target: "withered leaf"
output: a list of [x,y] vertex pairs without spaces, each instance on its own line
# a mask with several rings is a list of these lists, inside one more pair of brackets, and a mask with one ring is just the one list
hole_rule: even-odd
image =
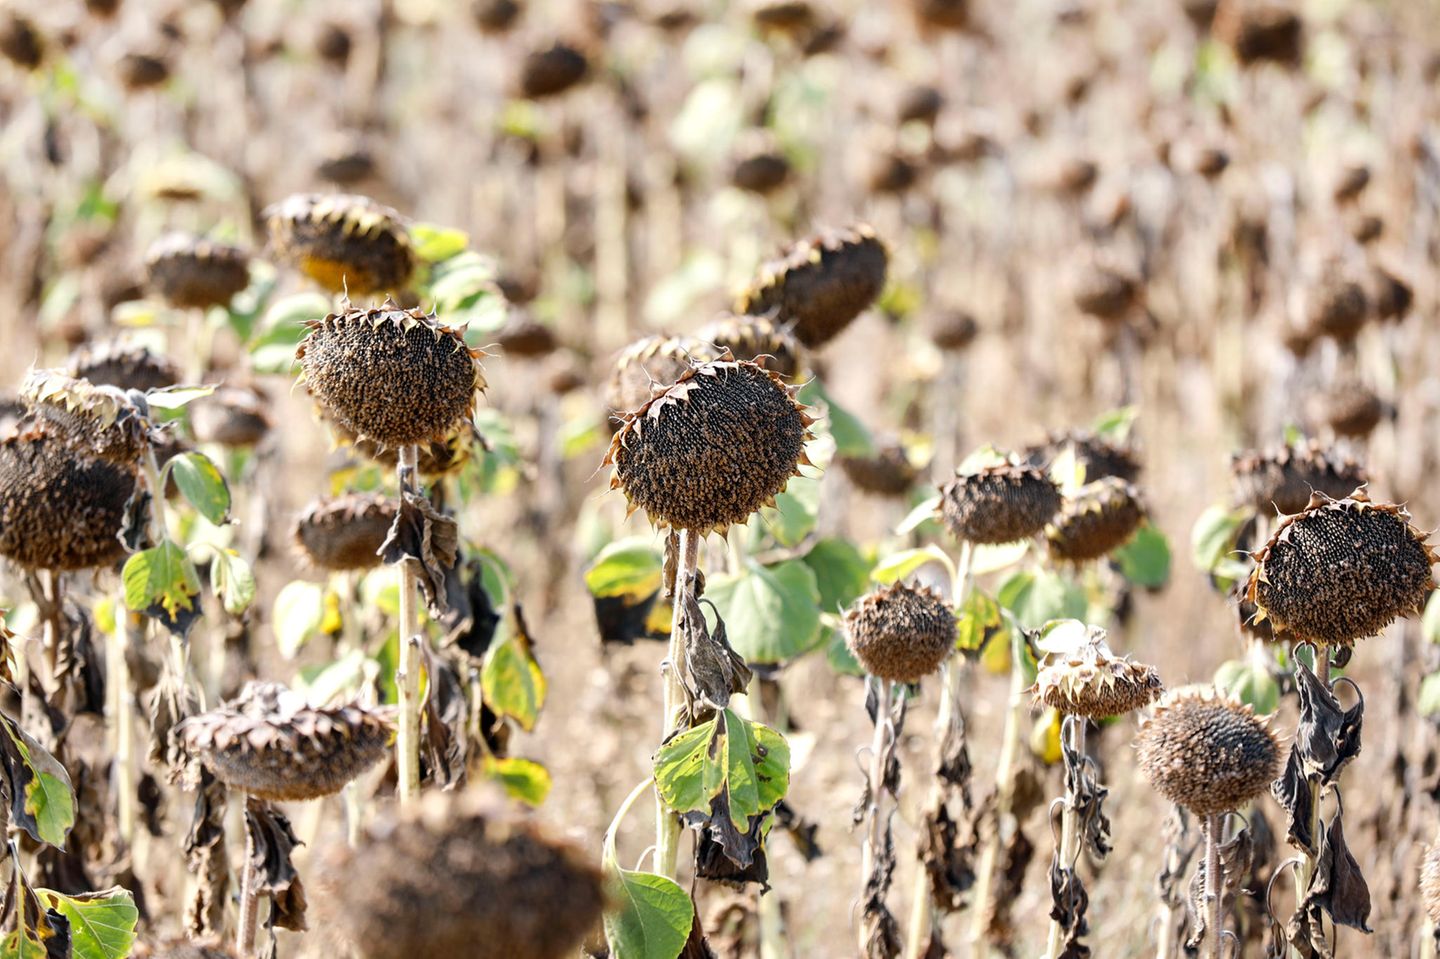
[[444,614],[446,599],[446,571],[456,564],[458,553],[458,525],[452,517],[442,514],[421,494],[406,490],[389,533],[379,549],[383,563],[392,564],[404,562],[415,564],[420,587],[432,615],[439,619]]
[[961,837],[961,826],[952,816],[947,804],[941,802],[926,811],[920,832],[918,853],[926,869],[930,894],[936,910],[941,913],[955,912],[964,904],[966,893],[973,887],[976,880],[974,865],[980,837],[973,829],[967,829],[965,837]]
[[866,877],[861,918],[864,947],[863,959],[894,959],[901,954],[902,944],[899,924],[885,902],[893,876],[895,857],[891,817],[887,817],[884,827],[881,848],[877,851],[871,873]]
[[185,908],[186,931],[190,937],[195,938],[222,934],[224,926],[230,871],[225,841],[226,788],[207,768],[199,766],[195,805],[192,823],[184,844],[188,869],[197,879]]
[[[709,821],[700,824],[695,854],[696,858],[695,876],[741,889],[747,884],[758,884],[763,891],[768,891],[768,864],[762,836],[763,817],[753,820],[750,830],[742,837],[733,827],[726,809],[723,815],[717,810]],[[736,858],[749,859],[746,864],[737,863]],[[731,856],[732,848],[737,855]]]
[[[1069,737],[1061,735],[1061,743],[1067,799],[1078,819],[1080,834],[1083,845],[1097,861],[1103,861],[1111,850],[1110,841],[1111,830],[1110,823],[1103,810],[1103,802],[1109,790],[1099,784],[1094,763],[1089,757],[1075,750]],[[1087,722],[1081,716],[1066,722]]]
[[422,780],[447,789],[463,784],[467,775],[467,755],[468,701],[457,670],[452,662],[431,650],[428,643],[421,643],[420,648],[429,682],[428,690],[421,716],[420,745],[421,752]]
[[718,709],[725,709],[732,695],[745,692],[751,680],[751,672],[748,666],[729,644],[723,621],[715,610],[716,624],[714,631],[709,630],[699,601],[692,590],[685,595],[678,624],[684,641],[684,677],[692,726],[705,721]]
[[268,922],[271,931],[276,927],[300,931],[306,930],[306,896],[292,858],[294,849],[301,844],[286,816],[269,803],[247,798],[245,813],[249,866],[255,876],[255,887],[260,893],[271,896],[272,905]]
[[1015,931],[1011,916],[1013,906],[1020,899],[1024,884],[1024,877],[1035,851],[1033,844],[1016,822],[1016,827],[1004,845],[1002,863],[987,919],[989,937],[992,944],[1003,946],[1013,941]]
[[775,824],[789,834],[797,850],[806,862],[812,862],[824,853],[817,842],[818,824],[805,818],[785,799],[781,799],[774,808]]
[[1081,942],[1081,938],[1089,932],[1086,914],[1088,907],[1088,896],[1082,881],[1074,868],[1062,863],[1058,850],[1053,854],[1049,874],[1052,902],[1050,918],[1059,924],[1064,936],[1064,947],[1063,956],[1073,956],[1077,959],[1088,959],[1091,953],[1089,948]]
[[1311,785],[1326,786],[1337,779],[1342,768],[1360,752],[1364,707],[1363,700],[1348,710],[1343,710],[1335,696],[1308,667],[1299,662],[1296,671],[1296,681],[1300,704],[1300,718],[1294,742],[1282,776],[1272,786],[1274,797],[1287,812],[1287,840],[1313,857],[1316,853],[1316,837],[1310,834],[1313,814]]
[[690,933],[677,959],[718,959],[711,949],[708,943],[697,911],[693,916]]

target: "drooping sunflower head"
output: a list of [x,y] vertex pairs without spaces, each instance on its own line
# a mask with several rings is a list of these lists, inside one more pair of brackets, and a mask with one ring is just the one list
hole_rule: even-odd
[[399,291],[407,287],[418,263],[404,222],[397,212],[365,196],[353,194],[295,194],[263,211],[272,249],[279,258],[331,292],[346,292],[352,296]]

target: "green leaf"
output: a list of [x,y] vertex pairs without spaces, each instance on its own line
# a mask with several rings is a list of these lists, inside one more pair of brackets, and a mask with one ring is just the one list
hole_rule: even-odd
[[988,467],[1006,464],[1007,460],[1006,455],[992,445],[985,444],[968,454],[956,469],[956,475],[967,475]]
[[287,659],[294,659],[306,641],[320,631],[325,612],[324,589],[318,584],[297,580],[287,584],[281,590],[274,602],[272,614],[272,626],[278,650]]
[[1427,602],[1421,622],[1422,634],[1430,643],[1440,643],[1440,589],[1432,592]]
[[1038,629],[1050,621],[1060,619],[1084,619],[1088,609],[1088,601],[1084,590],[1064,577],[1057,574],[1042,570],[1018,572],[1003,583],[997,596],[999,604],[1010,611],[1021,626],[1027,629]]
[[118,886],[106,890],[69,896],[44,888],[34,890],[43,905],[57,911],[69,921],[73,959],[123,959],[129,955],[134,944],[138,912],[130,892]]
[[881,559],[871,571],[871,579],[875,582],[888,585],[903,580],[931,562],[940,564],[949,572],[953,574],[954,568],[949,556],[937,546],[932,544],[921,548],[904,550]]
[[212,589],[221,600],[225,611],[231,615],[241,615],[253,602],[256,595],[256,582],[250,565],[234,550],[224,549],[217,551],[211,570]]
[[283,297],[269,306],[247,346],[252,368],[261,373],[288,373],[294,365],[296,348],[308,333],[307,322],[325,317],[333,310],[332,302],[323,295],[312,291]]
[[215,390],[215,386],[194,386],[179,385],[149,390],[146,395],[146,402],[152,409],[167,410],[177,410],[183,408],[193,401],[210,396]]
[[663,570],[663,556],[648,537],[635,537],[616,541],[604,547],[585,571],[584,580],[593,597],[602,598],[622,596],[643,597],[654,594],[661,586]]
[[307,701],[317,706],[353,699],[365,677],[367,664],[374,663],[377,673],[379,669],[377,661],[369,659],[361,649],[354,648],[333,662],[310,666],[301,670],[292,686],[305,695]]
[[1440,671],[1424,677],[1419,689],[1417,708],[1422,716],[1430,717],[1440,714]]
[[860,665],[849,648],[843,630],[826,627],[822,632],[826,646],[826,661],[834,671],[840,674],[861,677],[866,675],[864,668]]
[[552,779],[546,767],[536,762],[521,758],[502,758],[488,757],[484,764],[485,775],[499,782],[510,796],[533,807],[543,804],[551,789]]
[[1200,516],[1191,530],[1191,551],[1192,559],[1197,568],[1206,573],[1214,573],[1221,562],[1233,554],[1240,529],[1250,519],[1251,511],[1245,508],[1232,510],[1218,504],[1209,506]]
[[192,506],[211,523],[218,526],[227,522],[231,503],[231,495],[227,483],[214,463],[201,452],[187,452],[174,457],[167,465],[181,493]]
[[682,887],[669,878],[658,875],[615,868],[608,871],[611,898],[617,907],[604,914],[604,932],[613,959],[676,959],[687,942],[694,918],[694,906]]
[[942,501],[942,496],[937,493],[926,498],[916,505],[896,527],[894,532],[898,536],[904,536],[914,531],[926,523],[934,520]]
[[546,680],[538,664],[521,645],[517,636],[513,634],[501,642],[493,643],[487,652],[481,675],[482,690],[485,702],[498,715],[513,718],[526,731],[532,730],[545,699],[547,688]]
[[654,763],[655,785],[666,805],[677,812],[725,813],[742,836],[749,831],[752,819],[761,816],[785,796],[789,782],[789,746],[781,735],[768,727],[745,720],[729,708],[719,711],[713,720],[673,738],[657,751]]
[[813,648],[819,642],[820,612],[820,594],[815,574],[802,560],[787,560],[767,568],[750,560],[740,572],[715,577],[707,586],[706,597],[712,601],[727,627],[728,638],[735,650],[748,661],[755,663],[780,663],[794,659]]
[[795,547],[814,531],[817,523],[821,494],[821,485],[818,479],[806,476],[791,477],[786,490],[775,495],[776,506],[763,508],[751,522],[754,529],[767,531],[784,547]]
[[857,457],[873,456],[876,450],[871,434],[861,421],[832,399],[819,379],[815,378],[801,388],[796,398],[807,406],[816,406],[824,410],[828,429],[835,443],[837,455]]
[[15,759],[23,766],[23,770],[10,769],[16,786],[23,784],[21,795],[12,797],[12,819],[34,839],[64,850],[66,838],[75,820],[75,795],[68,772],[52,755],[8,716],[0,714],[0,722],[8,737],[10,748],[5,749],[7,765]]
[[172,541],[166,540],[157,546],[131,555],[123,566],[122,573],[126,605],[131,611],[143,612],[158,604],[173,620],[177,611],[193,609],[193,599],[200,591],[198,575],[183,549]]
[[837,612],[847,607],[865,593],[869,583],[871,563],[853,543],[841,538],[826,538],[817,542],[801,560],[814,572],[819,594],[818,608],[826,612]]
[[1280,686],[1264,664],[1241,660],[1232,660],[1224,663],[1218,668],[1214,678],[1214,686],[1220,691],[1250,706],[1258,713],[1264,715],[1274,713],[1278,708],[1280,697]]
[[1146,522],[1129,542],[1115,551],[1114,556],[1119,563],[1122,574],[1132,583],[1147,589],[1158,589],[1164,587],[1169,580],[1171,564],[1171,554],[1168,542],[1163,533]]
[[1092,425],[1093,431],[1100,436],[1118,443],[1123,443],[1128,439],[1138,414],[1138,407],[1131,405],[1106,412],[1097,418]]
[[980,650],[991,640],[1004,634],[1007,628],[999,603],[980,589],[972,589],[959,613],[957,623],[957,648],[963,651],[972,652]]
[[469,244],[469,235],[463,231],[427,223],[415,223],[410,228],[409,232],[415,252],[421,260],[427,263],[433,263],[449,259],[465,250]]
[[1010,567],[1021,561],[1029,552],[1031,544],[1027,539],[1007,544],[984,544],[973,547],[971,566],[971,575],[978,576],[996,572]]

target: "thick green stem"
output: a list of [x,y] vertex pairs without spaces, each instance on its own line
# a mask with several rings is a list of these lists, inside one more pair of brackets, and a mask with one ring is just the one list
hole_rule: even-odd
[[[664,674],[662,740],[679,726],[680,719],[677,714],[683,703],[680,672],[684,667],[684,641],[679,626],[684,607],[698,563],[699,537],[689,530],[681,530],[678,535],[678,557],[674,586],[672,625],[668,654],[669,669]],[[658,873],[670,878],[675,878],[680,829],[679,817],[666,805],[657,788],[656,793],[657,832],[656,837],[656,868]]]
[[[403,806],[413,803],[419,796],[419,713],[420,685],[418,592],[419,586],[415,563],[404,559],[399,565],[399,657],[396,680],[399,691],[399,726],[396,744],[397,754],[399,797]],[[401,447],[398,465],[401,498],[414,484],[418,454],[414,444]]]
[[[1068,782],[1062,816],[1062,828],[1059,853],[1061,868],[1072,868],[1078,859],[1079,851],[1079,819],[1075,809],[1075,796]],[[1073,737],[1073,748],[1083,762],[1086,747],[1087,720],[1082,717],[1067,717],[1062,728],[1062,737],[1068,730]],[[1046,955],[1047,959],[1057,959],[1061,956],[1064,944],[1064,930],[1059,921],[1051,918],[1048,945]]]
[[1021,713],[1024,708],[1025,677],[1022,663],[1012,661],[1010,695],[1002,745],[996,776],[997,794],[997,810],[994,830],[987,839],[982,854],[978,871],[970,937],[972,943],[979,944],[986,939],[990,918],[994,880],[1005,834],[1015,827],[1010,821],[1013,798],[1013,772],[1020,740]]

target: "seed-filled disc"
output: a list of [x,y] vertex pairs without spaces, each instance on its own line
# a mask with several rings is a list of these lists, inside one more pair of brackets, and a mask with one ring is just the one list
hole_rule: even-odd
[[353,194],[297,194],[263,211],[273,249],[279,258],[332,292],[347,292],[352,296],[400,290],[407,286],[417,265],[406,228],[399,214],[367,197]]
[[837,231],[827,231],[797,243],[778,259],[765,264],[755,285],[737,299],[736,313],[771,316],[779,324],[792,328],[799,342],[812,349],[819,348],[843,331],[882,291],[887,276],[888,256],[885,246],[868,225],[859,225]]
[[66,359],[65,372],[73,378],[88,380],[91,384],[114,386],[124,390],[135,389],[143,392],[175,385],[180,381],[180,371],[171,359],[139,345],[116,340],[83,346]]
[[1066,715],[1078,715],[1097,719],[1120,715],[1145,707],[1161,695],[1163,688],[1158,672],[1153,666],[1134,662],[1127,656],[1118,656],[1108,647],[1104,630],[1091,626],[1083,639],[1046,653],[1040,663],[1033,692],[1037,703],[1053,708]]
[[418,311],[404,311],[387,304],[387,308],[349,311],[309,323],[310,331],[297,350],[305,383],[324,415],[348,434],[386,446],[400,446],[446,440],[472,415],[476,393],[486,385],[477,360],[484,352],[468,348],[459,329],[444,326]]
[[235,295],[249,286],[249,254],[240,247],[185,233],[170,233],[155,241],[147,251],[145,261],[148,285],[173,307],[202,309],[227,305]]
[[633,508],[644,508],[653,524],[702,532],[746,522],[752,513],[773,501],[806,460],[803,449],[812,420],[777,374],[745,361],[714,361],[694,367],[669,388],[628,416],[613,439],[604,464],[615,466],[611,487],[622,489]]
[[43,428],[33,428],[0,440],[0,554],[23,568],[67,571],[110,566],[122,560],[128,551],[120,539],[137,479],[132,468],[77,451],[72,445]]
[[1423,534],[1408,523],[1409,514],[1400,506],[1372,503],[1361,489],[1344,500],[1332,500],[1316,495],[1306,510],[1284,519],[1258,553],[1247,586],[1247,598],[1270,620],[1277,637],[1326,645],[1350,645],[1359,639],[1379,633],[1396,618],[1421,612],[1434,584],[1431,568],[1438,558]]
[[936,671],[956,644],[956,625],[953,611],[947,602],[931,589],[897,583],[871,593],[857,601],[844,616],[847,646],[868,674],[893,682],[914,683]]
[[696,339],[714,347],[716,357],[728,350],[736,359],[754,361],[777,373],[787,381],[792,381],[802,371],[804,347],[789,330],[767,317],[750,317],[726,315],[708,324],[696,333]]
[[320,883],[327,894],[317,906],[360,959],[416,959],[420,957],[465,957],[469,959],[558,959],[575,955],[584,936],[598,923],[605,903],[602,873],[576,848],[551,840],[529,825],[511,820],[475,795],[426,794],[415,813],[400,819],[388,816],[369,829],[358,848],[333,847],[321,862]]
[[1148,781],[1163,797],[1200,817],[1228,813],[1268,791],[1271,782],[1279,775],[1282,758],[1279,744],[1264,718],[1257,717],[1249,706],[1219,696],[1213,692],[1180,691],[1167,695],[1156,707],[1154,715],[1142,725],[1136,740],[1138,762]]
[[1313,441],[1266,451],[1249,451],[1232,456],[1233,495],[1237,503],[1250,506],[1268,516],[1276,513],[1293,514],[1305,509],[1314,491],[1339,499],[1366,483],[1368,478],[1362,465]]
[[1117,477],[1107,477],[1095,482],[1085,484],[1065,501],[1045,530],[1046,540],[1050,554],[1060,561],[1076,563],[1099,559],[1128,542],[1145,519],[1146,511],[1134,486]]
[[227,786],[269,801],[299,801],[331,796],[386,755],[391,733],[390,724],[378,715],[355,704],[331,708],[310,708],[301,696],[276,683],[249,682],[237,699],[219,708],[184,720],[172,731],[187,753],[206,765]]
[[271,429],[271,421],[267,409],[268,399],[257,390],[249,387],[222,387],[211,396],[198,401],[190,406],[190,423],[196,439],[201,442],[214,443],[234,447],[249,447],[259,443]]
[[942,489],[940,516],[949,531],[958,539],[977,544],[994,544],[1018,541],[1040,532],[1059,508],[1062,500],[1059,488],[1049,476],[1033,467],[999,463],[959,477]]
[[319,569],[341,571],[364,570],[380,565],[379,551],[394,522],[397,509],[397,503],[379,494],[357,494],[313,502],[297,518],[293,532],[295,542],[306,562]]

